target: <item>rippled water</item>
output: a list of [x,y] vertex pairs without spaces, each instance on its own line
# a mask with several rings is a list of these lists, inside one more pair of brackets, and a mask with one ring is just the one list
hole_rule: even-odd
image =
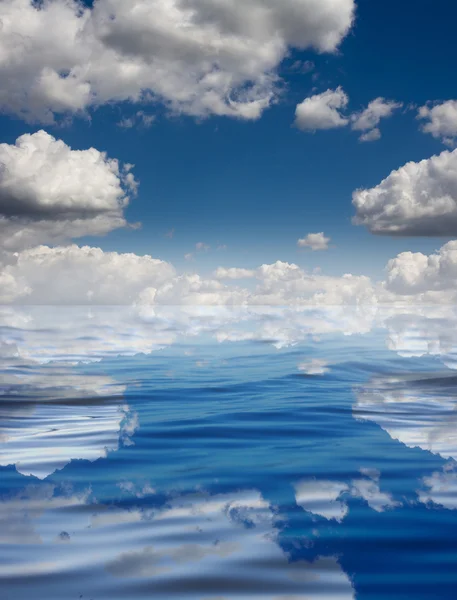
[[384,310],[380,309],[188,309],[7,307],[0,310],[0,592],[1,600],[43,599],[126,600],[146,599],[244,600],[448,599],[457,598],[457,411],[456,384],[457,312],[453,308]]

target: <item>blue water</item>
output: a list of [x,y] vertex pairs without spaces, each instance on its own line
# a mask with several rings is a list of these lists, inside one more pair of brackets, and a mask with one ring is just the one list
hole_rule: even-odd
[[2,600],[42,599],[126,600],[147,599],[238,600],[455,599],[457,595],[457,409],[455,360],[457,312],[451,309],[381,311],[357,309],[201,309],[4,307],[0,312],[0,596]]

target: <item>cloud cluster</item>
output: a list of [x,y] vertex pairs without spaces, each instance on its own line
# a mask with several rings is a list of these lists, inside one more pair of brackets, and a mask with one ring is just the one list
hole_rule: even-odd
[[[375,282],[368,277],[348,273],[341,276],[329,276],[319,273],[306,271],[295,264],[279,261],[252,269],[220,267],[208,278],[192,272],[179,274],[172,264],[147,256],[140,256],[130,253],[105,252],[99,248],[72,245],[52,247],[40,246],[7,255],[0,267],[0,304],[53,305],[117,305],[146,307],[151,306],[289,306],[293,307],[395,304],[449,304],[457,301],[457,241],[447,242],[438,252],[428,256],[421,253],[404,252],[387,262],[385,281]],[[245,287],[242,280],[249,282]]]
[[277,69],[290,48],[312,48],[319,52],[334,52],[353,25],[355,0],[229,0],[222,2],[212,0],[99,0],[90,7],[76,0],[47,0],[39,3],[32,0],[4,0],[0,5],[2,32],[0,43],[0,77],[4,84],[0,92],[0,110],[33,121],[52,122],[57,114],[82,112],[91,106],[123,101],[146,102],[159,100],[173,111],[201,117],[214,114],[249,119],[256,119],[276,99],[278,78]]
[[23,135],[17,139],[15,144],[0,144],[0,225],[1,247],[14,250],[45,242],[57,242],[87,235],[98,235],[126,225],[123,212],[138,187],[131,170],[131,165],[120,166],[117,160],[108,158],[105,153],[93,148],[80,151],[73,149],[42,130],[36,133]]
[[[216,271],[217,279],[206,279],[195,273],[178,275],[171,264],[150,257],[103,251],[99,248],[71,246],[54,247],[40,246],[14,254],[0,270],[0,280],[3,284],[0,295],[0,303],[43,304],[73,304],[130,305],[134,303],[142,305],[266,305],[350,304],[369,303],[374,302],[374,290],[370,278],[348,274],[341,277],[331,277],[308,273],[296,265],[279,261],[271,265],[264,264],[253,272],[242,269],[223,269]],[[256,283],[254,290],[222,283],[221,278],[237,279],[241,276],[254,276]]]
[[425,105],[419,108],[418,114],[417,118],[424,121],[421,128],[424,133],[430,133],[434,138],[439,139],[448,146],[455,146],[457,135],[457,100],[450,100],[439,104],[431,105]]
[[378,127],[381,119],[391,117],[396,110],[402,107],[402,104],[379,97],[369,103],[366,109],[349,115],[345,112],[349,103],[349,98],[341,86],[334,90],[329,89],[325,92],[308,97],[296,107],[295,120],[295,125],[303,131],[314,132],[318,130],[324,130],[340,128],[350,125],[352,130],[362,132],[359,139],[363,142],[374,141],[380,139],[381,133]]
[[353,204],[356,210],[355,224],[364,225],[374,234],[404,235],[452,236],[457,234],[457,150],[447,151],[419,162],[409,162],[397,170],[391,172],[389,176],[374,188],[357,190],[353,195]]
[[381,119],[391,117],[395,111],[401,108],[404,104],[386,100],[381,97],[379,97],[369,103],[366,109],[351,115],[351,128],[355,131],[362,132],[359,139],[363,142],[374,141],[381,138],[381,133],[378,127]]

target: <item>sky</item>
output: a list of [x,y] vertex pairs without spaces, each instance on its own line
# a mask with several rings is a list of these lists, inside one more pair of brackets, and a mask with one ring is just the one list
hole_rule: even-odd
[[[337,278],[349,273],[381,283],[390,294],[412,296],[438,292],[449,301],[457,280],[457,184],[457,86],[455,79],[455,24],[457,7],[447,0],[407,2],[356,0],[135,0],[99,0],[95,2],[4,0],[0,7],[0,76],[5,83],[0,94],[0,213],[2,302],[46,300],[41,292],[34,295],[36,266],[44,279],[60,280],[59,269],[74,269],[74,277],[82,268],[61,258],[56,267],[56,248],[91,246],[107,253],[147,255],[171,265],[175,276],[196,274],[207,281],[223,281],[214,275],[219,267],[256,272],[244,283],[250,290],[259,282],[258,268],[279,261],[307,273]],[[45,256],[30,262],[30,251],[43,245],[52,249]],[[81,295],[92,299],[98,274],[89,285],[82,281]],[[148,286],[156,289],[165,282],[147,278]],[[66,297],[57,290],[46,301]],[[264,298],[267,303],[265,281],[260,278]],[[333,284],[321,280],[326,293]],[[128,300],[142,290],[137,285]]]

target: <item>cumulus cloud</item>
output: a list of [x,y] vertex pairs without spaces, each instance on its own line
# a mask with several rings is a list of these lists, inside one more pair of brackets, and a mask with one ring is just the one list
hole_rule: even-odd
[[11,282],[2,292],[5,302],[14,300],[13,296],[16,290],[17,298],[28,304],[131,304],[142,290],[149,285],[158,286],[175,275],[175,270],[170,264],[147,256],[138,256],[134,254],[119,254],[115,252],[104,252],[98,248],[73,246],[51,248],[41,246],[18,253],[15,258],[15,262],[4,267],[1,277],[10,278]]
[[381,136],[378,126],[381,119],[391,117],[395,111],[402,107],[402,103],[386,100],[381,97],[379,97],[369,103],[366,109],[351,115],[351,128],[355,131],[359,131],[364,132],[359,139],[364,142],[378,140]]
[[302,103],[297,105],[295,116],[295,124],[300,130],[308,131],[325,130],[344,127],[349,123],[349,119],[343,115],[341,111],[347,107],[349,100],[347,95],[340,86],[335,90],[328,90],[322,93],[306,98]]
[[299,239],[297,243],[299,247],[305,248],[309,248],[313,251],[327,250],[329,246],[330,238],[325,236],[323,232],[313,233],[308,234],[305,238]]
[[[219,268],[208,279],[195,272],[179,274],[171,264],[148,256],[140,256],[130,253],[105,252],[99,248],[71,246],[40,246],[7,255],[0,262],[0,304],[51,305],[118,305],[143,307],[184,306],[298,307],[315,306],[375,306],[379,304],[451,304],[457,302],[457,241],[452,241],[430,256],[419,253],[402,252],[387,263],[385,281],[376,282],[365,276],[357,276],[349,273],[341,276],[331,276],[307,271],[292,263],[280,262],[260,265],[257,269]],[[250,285],[243,286],[238,280],[251,279]]]
[[34,134],[25,134],[18,138],[15,144],[0,144],[0,232],[2,239],[1,245],[8,249],[16,249],[43,242],[58,241],[89,235],[103,234],[127,224],[123,212],[137,189],[137,184],[131,171],[132,165],[121,166],[117,160],[108,158],[106,154],[93,148],[86,150],[73,150],[62,141],[41,130]]
[[374,234],[441,236],[457,235],[457,151],[446,151],[419,162],[410,162],[393,172],[378,185],[370,189],[360,189],[353,193],[353,204],[356,209],[355,224],[364,225]]
[[[255,275],[256,284],[254,289],[246,289],[232,284],[227,286],[218,279],[206,279],[195,273],[178,275],[171,264],[146,256],[105,252],[98,248],[73,246],[51,248],[42,246],[22,251],[10,256],[9,261],[0,268],[0,279],[3,284],[0,294],[0,303],[48,304],[131,304],[136,302],[142,305],[255,305],[361,304],[375,301],[374,288],[369,278],[347,274],[341,277],[329,277],[317,274],[309,274],[296,265],[279,261],[273,264],[261,266],[252,273],[248,271],[241,274]],[[231,279],[238,270],[227,269],[223,275],[229,274]]]
[[451,241],[444,245],[437,253],[430,255],[425,255],[421,253],[404,252],[388,262],[387,268],[386,289],[400,295],[416,295],[428,293],[449,291],[453,293],[457,288],[457,241]]
[[457,100],[450,100],[440,104],[432,105],[425,105],[419,108],[417,118],[424,121],[420,129],[425,133],[430,133],[434,138],[439,139],[447,145],[454,146],[456,142],[457,134]]
[[222,3],[215,0],[98,0],[91,8],[73,0],[50,0],[40,3],[29,0],[4,0],[0,5],[2,36],[0,43],[0,76],[4,84],[0,93],[0,109],[26,119],[52,122],[57,114],[83,112],[89,107],[111,102],[130,101],[136,102],[161,101],[172,111],[202,117],[215,114],[255,120],[273,102],[277,94],[278,68],[290,48],[312,48],[319,52],[334,52],[351,28],[354,18],[355,0],[231,0]]

